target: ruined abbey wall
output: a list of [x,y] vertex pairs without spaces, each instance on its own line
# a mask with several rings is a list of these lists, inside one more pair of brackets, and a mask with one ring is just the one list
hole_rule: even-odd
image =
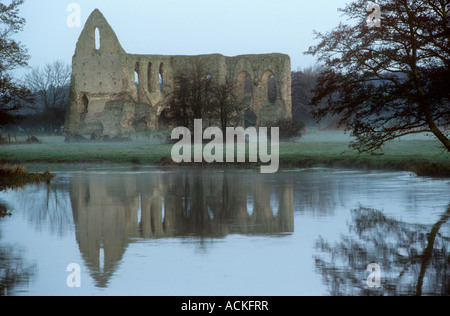
[[[218,54],[191,56],[143,55],[127,54],[121,46],[113,30],[99,10],[94,10],[88,19],[80,35],[72,62],[72,74],[68,109],[66,117],[66,131],[73,133],[85,134],[114,135],[136,131],[159,129],[159,116],[168,106],[168,98],[173,88],[175,75],[179,74],[188,65],[198,61],[209,74],[214,74],[214,79],[224,81],[226,77],[236,83],[236,93],[241,103],[245,105],[245,111],[250,110],[256,117],[256,124],[261,126],[265,122],[284,117],[292,117],[291,108],[291,73],[289,56],[282,54],[244,55],[233,57],[228,57]],[[276,92],[269,98],[269,88],[272,84]]]

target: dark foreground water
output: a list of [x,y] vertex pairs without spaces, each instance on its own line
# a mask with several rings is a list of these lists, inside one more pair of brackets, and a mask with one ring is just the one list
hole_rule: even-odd
[[21,190],[0,193],[0,204],[13,214],[0,219],[0,295],[289,295],[450,295],[450,180],[420,178],[408,173],[342,171],[325,169],[281,171],[273,175],[263,175],[256,171],[182,170],[165,171],[150,169],[143,171],[124,171],[118,170],[59,173],[50,186],[28,186]]

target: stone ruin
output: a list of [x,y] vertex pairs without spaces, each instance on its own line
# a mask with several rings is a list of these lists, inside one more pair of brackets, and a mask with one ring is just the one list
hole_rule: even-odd
[[234,80],[237,89],[236,94],[244,108],[242,115],[242,127],[244,123],[244,116],[252,117],[254,125],[263,126],[264,122],[273,121],[279,118],[292,118],[290,59],[288,55],[277,53],[228,57],[218,54],[189,56],[145,55],[128,54],[124,51],[115,33],[101,12],[97,8],[90,15],[79,37],[72,63],[72,71],[69,100],[65,126],[66,133],[75,134],[118,135],[135,132],[159,129],[163,127],[163,119],[167,114],[169,97],[174,85],[174,77],[187,65],[198,61],[208,73],[217,76],[216,80]]

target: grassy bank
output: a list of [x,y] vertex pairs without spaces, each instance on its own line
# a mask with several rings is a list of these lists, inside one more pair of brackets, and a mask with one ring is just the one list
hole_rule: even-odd
[[[442,149],[439,142],[430,137],[425,136],[407,137],[392,142],[386,145],[380,155],[360,154],[348,147],[349,136],[340,131],[320,131],[316,132],[308,132],[297,142],[280,143],[280,167],[325,167],[412,171],[424,176],[431,176],[450,177],[450,155]],[[79,168],[80,164],[87,166],[92,165],[128,164],[135,165],[155,165],[163,162],[170,163],[170,157],[172,145],[155,143],[148,139],[132,136],[132,142],[118,143],[111,142],[99,143],[65,143],[63,137],[39,137],[41,144],[17,144],[0,146],[0,160],[4,163],[13,163],[26,165],[31,168],[36,165],[49,167],[53,170],[63,165],[67,168]]]
[[48,182],[55,176],[48,171],[41,173],[32,173],[28,172],[24,166],[20,166],[0,165],[0,191],[1,191],[7,188],[12,188],[21,187],[28,184],[37,184],[43,182]]
[[409,137],[393,141],[385,145],[382,150],[375,155],[367,154],[358,154],[358,152],[349,148],[350,136],[338,131],[310,132],[298,144],[286,143],[280,146],[280,159],[282,166],[316,167],[319,166],[339,168],[347,168],[379,170],[411,171],[423,176],[427,176],[450,177],[450,154],[444,150],[439,142],[430,137],[423,136]]

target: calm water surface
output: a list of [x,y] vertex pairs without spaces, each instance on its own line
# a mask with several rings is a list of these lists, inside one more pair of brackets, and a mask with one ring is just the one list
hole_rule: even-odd
[[[286,170],[270,176],[247,170],[170,170],[147,169],[138,171],[108,170],[58,173],[51,185],[27,186],[23,190],[0,192],[0,205],[11,211],[12,215],[0,218],[0,295],[316,295],[450,295],[450,181],[416,177],[409,173],[346,171],[324,169]],[[367,281],[371,272],[365,269],[371,262],[380,265],[381,288],[369,288]],[[72,263],[79,264],[81,287],[69,287],[67,266]]]

